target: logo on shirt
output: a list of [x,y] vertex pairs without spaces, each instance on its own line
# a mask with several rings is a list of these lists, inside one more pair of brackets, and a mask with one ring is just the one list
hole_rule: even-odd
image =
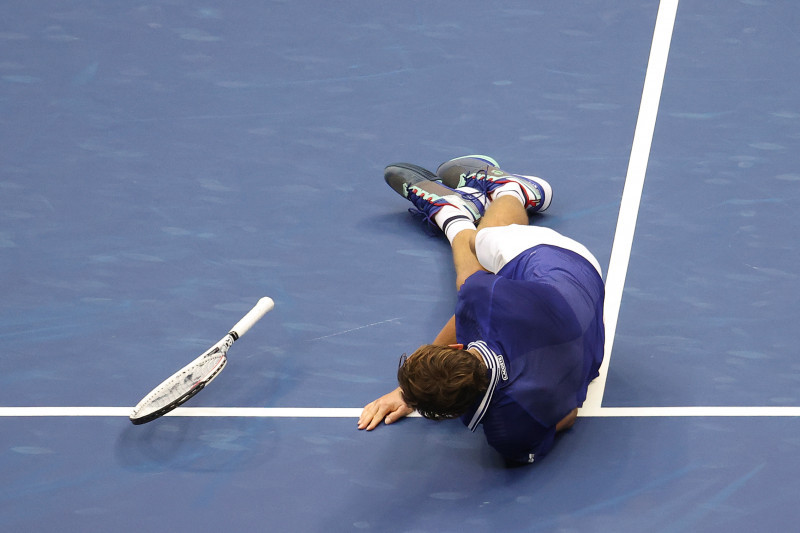
[[500,371],[501,377],[504,381],[508,380],[508,375],[505,363],[502,355],[494,353],[494,355],[497,361]]

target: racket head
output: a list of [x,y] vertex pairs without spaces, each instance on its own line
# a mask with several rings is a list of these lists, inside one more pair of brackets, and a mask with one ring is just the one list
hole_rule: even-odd
[[227,351],[236,339],[229,334],[200,356],[176,372],[157,386],[140,401],[133,410],[129,417],[134,425],[144,424],[164,415],[187,401],[199,392],[223,370],[227,362]]

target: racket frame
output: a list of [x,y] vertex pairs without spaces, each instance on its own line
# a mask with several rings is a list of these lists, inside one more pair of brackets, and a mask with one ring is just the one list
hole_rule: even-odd
[[[171,411],[187,401],[197,394],[221,372],[227,364],[227,352],[234,342],[243,335],[259,320],[275,306],[272,299],[264,297],[241,319],[231,329],[228,334],[201,355],[166,379],[148,393],[134,408],[129,417],[133,425],[140,425],[156,419]],[[183,394],[168,404],[144,416],[138,416],[139,411],[157,395],[168,384],[186,372],[200,361],[216,354],[220,354],[220,361],[213,369],[195,383]]]
[[[130,416],[131,422],[135,425],[143,424],[160,417],[184,403],[197,394],[223,370],[227,363],[227,351],[234,341],[234,336],[230,333],[204,353],[166,379],[145,396],[133,410]],[[220,355],[220,360],[212,370],[193,384],[185,393],[166,405],[144,416],[136,415],[153,397],[158,395],[165,386],[186,372],[200,361],[216,354]]]

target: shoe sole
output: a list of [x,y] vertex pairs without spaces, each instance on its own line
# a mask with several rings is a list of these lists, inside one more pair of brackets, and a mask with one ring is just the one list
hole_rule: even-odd
[[475,171],[485,170],[486,166],[499,167],[497,161],[488,156],[475,154],[457,157],[441,164],[438,168],[436,174],[438,178],[446,185],[452,188],[457,188],[460,183],[460,178],[462,171],[457,171],[453,173],[454,166],[448,169],[446,167],[455,161],[465,159],[470,159],[480,161],[486,164],[472,164],[458,165],[463,171],[469,173]]
[[450,160],[439,166],[441,167],[459,159],[475,159],[480,160],[490,165],[495,167],[499,167],[498,162],[489,156],[477,154],[467,155],[458,157]]
[[387,184],[400,195],[407,199],[407,192],[409,187],[416,185],[425,191],[443,197],[455,194],[452,190],[435,181],[437,178],[435,174],[420,166],[408,163],[396,163],[390,165],[385,168],[384,177]]
[[483,207],[476,204],[474,200],[465,199],[462,194],[436,181],[436,175],[424,168],[410,163],[396,163],[385,167],[384,177],[387,184],[401,196],[408,199],[408,189],[414,186],[429,194],[443,198],[447,197],[448,201],[456,205],[461,204],[471,215],[474,220],[479,220],[483,213]]

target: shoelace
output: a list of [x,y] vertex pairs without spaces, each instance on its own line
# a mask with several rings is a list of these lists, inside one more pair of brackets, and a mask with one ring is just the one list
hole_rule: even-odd
[[[434,236],[442,232],[433,219],[434,215],[430,215],[416,207],[412,207],[408,208],[408,212],[415,218],[426,224],[426,231],[429,235]],[[486,193],[480,193],[476,194],[457,190],[455,192],[460,195],[462,199],[472,202],[475,206],[479,213],[479,218],[482,217],[485,211],[485,207],[478,196]]]
[[[469,179],[473,179],[474,185],[469,185],[479,190],[483,195],[488,195],[489,189],[492,183],[488,178],[488,166],[487,168],[469,173],[465,173],[460,176],[465,182]],[[483,173],[483,178],[478,177]]]

